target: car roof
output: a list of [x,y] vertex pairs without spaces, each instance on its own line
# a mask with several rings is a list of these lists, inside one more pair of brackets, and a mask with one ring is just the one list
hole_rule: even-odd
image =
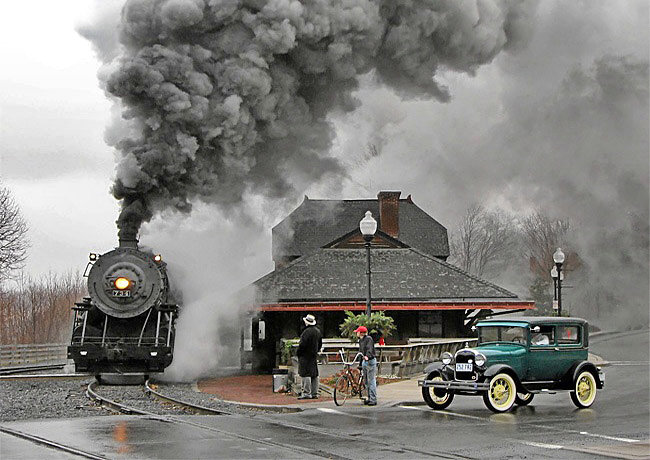
[[581,318],[567,317],[546,317],[540,316],[538,317],[515,317],[511,319],[506,319],[502,318],[498,319],[490,319],[482,320],[477,323],[477,326],[486,325],[504,325],[519,326],[545,324],[579,324],[584,325],[588,324],[587,321]]

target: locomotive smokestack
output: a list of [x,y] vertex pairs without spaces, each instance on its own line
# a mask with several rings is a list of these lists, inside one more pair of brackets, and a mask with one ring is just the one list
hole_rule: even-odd
[[135,198],[131,196],[128,196],[123,199],[123,207],[116,223],[119,229],[118,233],[119,247],[138,248],[138,243],[137,234],[143,220],[150,218],[147,208],[140,199]]
[[137,249],[138,247],[138,240],[136,239],[124,239],[120,238],[119,241],[119,247],[122,248],[132,248]]

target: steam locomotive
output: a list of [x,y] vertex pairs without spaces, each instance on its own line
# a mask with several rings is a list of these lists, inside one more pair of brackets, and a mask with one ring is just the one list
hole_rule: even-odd
[[89,262],[84,275],[88,280],[88,296],[73,306],[74,315],[73,334],[66,356],[74,361],[77,372],[88,372],[100,377],[105,374],[149,374],[163,371],[172,361],[176,319],[178,314],[178,305],[168,302],[170,295],[166,265],[161,256],[139,250],[136,241],[120,241],[120,245],[115,249],[100,255],[91,253]]

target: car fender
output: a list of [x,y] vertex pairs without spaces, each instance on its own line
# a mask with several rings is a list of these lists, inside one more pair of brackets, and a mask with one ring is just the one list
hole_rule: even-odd
[[521,390],[523,387],[519,378],[515,370],[511,366],[501,363],[503,364],[494,364],[488,367],[483,374],[485,381],[489,381],[494,376],[500,373],[507,373],[512,376],[515,381],[517,388]]
[[445,366],[441,361],[437,361],[430,364],[424,369],[424,373],[428,374],[434,371],[442,371]]
[[424,371],[427,376],[432,372],[440,372],[444,379],[449,380],[454,380],[453,366],[446,365],[439,361],[437,361],[427,366]]
[[603,385],[600,379],[599,371],[597,367],[592,363],[588,361],[581,361],[573,364],[571,368],[566,373],[562,380],[562,384],[563,388],[568,389],[573,389],[574,382],[580,373],[587,370],[592,372],[595,377],[597,389],[602,389]]

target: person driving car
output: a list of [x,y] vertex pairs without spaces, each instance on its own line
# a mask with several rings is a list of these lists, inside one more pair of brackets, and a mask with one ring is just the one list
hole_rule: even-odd
[[539,346],[544,345],[548,345],[550,344],[550,340],[547,334],[539,333],[533,336],[532,340],[532,344],[535,345]]

